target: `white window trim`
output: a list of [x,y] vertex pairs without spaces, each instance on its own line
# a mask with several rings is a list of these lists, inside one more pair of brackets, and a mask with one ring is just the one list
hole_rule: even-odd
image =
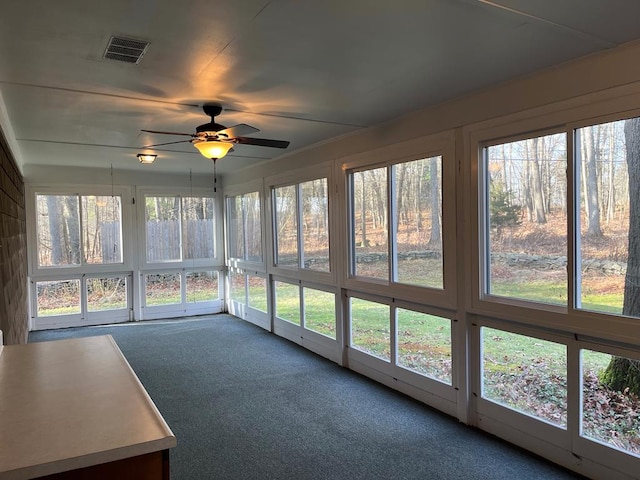
[[[266,268],[268,252],[267,242],[266,215],[265,210],[268,203],[264,195],[264,183],[262,179],[258,179],[244,184],[236,185],[225,187],[223,195],[223,201],[221,207],[224,214],[224,233],[223,237],[225,256],[224,261],[228,268],[248,269],[253,271],[266,272]],[[228,210],[227,205],[229,198],[258,192],[260,203],[261,238],[262,262],[247,261],[249,260],[234,258],[229,258],[228,254],[229,250],[229,240],[228,236],[230,231]]]
[[117,186],[113,187],[104,185],[61,185],[53,187],[35,184],[27,186],[25,198],[26,202],[27,236],[28,245],[37,245],[37,218],[36,195],[67,195],[90,196],[109,196],[113,195],[121,197],[122,262],[106,264],[83,264],[75,266],[43,267],[38,265],[38,253],[37,248],[28,248],[28,272],[30,277],[34,279],[46,278],[57,275],[70,275],[119,272],[132,269],[133,245],[132,217],[133,213],[131,206],[131,189],[126,186]]
[[[549,132],[566,132],[568,136],[567,163],[569,169],[573,166],[572,131],[576,128],[640,115],[640,85],[636,85],[634,92],[621,97],[603,99],[601,94],[587,96],[525,112],[464,127],[463,132],[465,140],[465,160],[471,163],[462,169],[469,175],[465,180],[470,187],[463,190],[464,203],[468,212],[478,212],[470,218],[462,235],[470,239],[467,252],[471,261],[466,264],[465,277],[470,280],[465,297],[469,312],[527,323],[534,326],[585,335],[589,335],[613,341],[630,341],[640,342],[640,320],[632,318],[582,310],[573,308],[574,282],[569,279],[568,292],[569,303],[567,308],[501,297],[482,296],[482,260],[484,244],[482,227],[483,205],[479,202],[482,182],[482,150],[484,146],[502,141],[525,138]],[[575,253],[572,240],[575,230],[573,226],[574,198],[572,182],[568,179],[568,218],[569,226],[567,237],[569,242],[568,265],[569,272],[573,272]],[[600,100],[589,103],[594,96]],[[470,172],[476,172],[476,178]]]
[[[453,130],[440,133],[386,146],[382,148],[353,155],[342,160],[341,169],[346,174],[341,185],[341,197],[345,203],[339,209],[342,213],[340,221],[345,228],[341,236],[345,246],[342,261],[345,267],[342,282],[346,288],[386,296],[452,309],[457,307],[456,254],[456,177],[455,136]],[[437,289],[366,278],[351,275],[347,267],[351,261],[351,238],[350,231],[352,227],[349,211],[349,173],[387,166],[435,156],[442,156],[442,228],[444,289]],[[389,228],[389,263],[393,247],[392,228]],[[392,214],[389,207],[388,215]]]
[[297,213],[298,245],[298,260],[299,264],[303,250],[303,239],[301,234],[300,217],[301,206],[300,201],[301,193],[299,185],[303,183],[326,178],[327,184],[328,220],[329,232],[329,246],[335,244],[335,230],[332,209],[335,192],[332,163],[324,163],[310,168],[296,170],[285,174],[271,176],[265,179],[265,196],[268,200],[266,207],[267,226],[272,248],[269,253],[271,259],[268,263],[268,272],[276,275],[287,276],[291,279],[297,279],[326,284],[335,284],[337,279],[336,270],[336,256],[330,253],[329,264],[329,272],[316,271],[311,269],[305,268],[301,265],[295,266],[284,266],[276,264],[277,252],[276,254],[277,242],[275,236],[275,225],[274,192],[276,188],[295,186],[297,195],[296,209]]
[[[138,247],[137,251],[138,267],[143,271],[159,270],[163,271],[180,268],[199,268],[203,267],[213,269],[223,265],[223,238],[220,201],[218,196],[209,189],[205,188],[172,188],[150,187],[137,187],[135,195],[136,201],[136,210],[138,222]],[[147,196],[170,197],[176,196],[183,197],[210,198],[214,200],[214,258],[173,260],[157,262],[149,262],[147,258],[146,245],[146,232],[145,223],[146,219],[145,200]],[[180,243],[182,249],[182,237]]]

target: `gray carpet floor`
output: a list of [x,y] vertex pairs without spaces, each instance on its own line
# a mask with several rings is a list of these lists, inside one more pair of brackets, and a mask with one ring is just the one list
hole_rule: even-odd
[[214,315],[204,317],[32,332],[29,342],[108,334],[112,335],[177,437],[178,446],[171,451],[171,471],[173,480],[232,479],[420,479],[563,480],[583,478],[482,432],[316,355],[294,344],[229,315]]

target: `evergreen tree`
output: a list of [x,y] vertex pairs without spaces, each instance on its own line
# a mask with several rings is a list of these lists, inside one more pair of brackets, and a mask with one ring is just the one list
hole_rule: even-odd
[[500,181],[492,181],[490,185],[489,198],[490,228],[495,230],[498,237],[502,235],[502,230],[506,227],[518,226],[521,222],[520,217],[522,207],[511,202],[511,194],[505,187],[504,183]]

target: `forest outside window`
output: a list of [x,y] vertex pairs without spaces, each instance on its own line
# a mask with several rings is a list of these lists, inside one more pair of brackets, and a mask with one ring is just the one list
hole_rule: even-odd
[[227,197],[226,202],[228,225],[228,251],[227,255],[229,259],[260,263],[263,261],[262,248],[262,235],[261,212],[260,196],[257,191],[248,193]]
[[484,147],[485,241],[485,293],[492,295],[549,304],[566,305],[568,296],[567,277],[567,186],[566,182],[567,154],[566,134],[562,133],[535,137]]
[[[640,169],[640,118],[629,119],[589,125],[564,132],[487,146],[484,150],[484,293],[521,300],[565,306],[598,313],[640,317]],[[567,177],[566,159],[569,134],[573,136],[574,168]],[[567,273],[568,252],[575,252],[574,271]],[[570,220],[574,222],[575,239],[568,238],[567,225]],[[568,299],[569,286],[573,286],[574,298]],[[567,189],[566,177],[572,180],[572,188]],[[569,205],[574,205],[574,213],[569,216]],[[575,195],[570,203],[569,194],[572,189]]]
[[122,251],[122,231],[121,200],[120,196],[70,195],[40,195],[36,195],[37,220],[37,262],[39,267],[67,267],[91,264],[117,264],[123,262]]
[[349,191],[351,238],[351,274],[358,277],[382,280],[401,284],[440,289],[444,288],[442,232],[442,155],[372,169],[350,172],[349,177]]
[[322,272],[330,272],[329,239],[329,224],[327,178],[321,178],[302,183],[274,188],[273,193],[275,238],[276,262],[277,266],[300,268]]
[[575,130],[576,171],[575,180],[579,207],[577,232],[576,289],[576,308],[599,312],[640,317],[640,117],[579,128]]

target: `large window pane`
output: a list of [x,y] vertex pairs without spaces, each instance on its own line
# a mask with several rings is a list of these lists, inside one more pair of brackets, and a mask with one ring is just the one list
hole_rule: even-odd
[[482,327],[481,333],[482,359],[482,397],[504,405],[521,412],[562,427],[566,427],[567,405],[567,385],[566,346],[561,344],[486,327]]
[[451,320],[423,313],[397,308],[396,312],[397,324],[397,352],[398,357],[397,365],[446,383],[451,385],[452,379],[451,346]]
[[247,275],[248,283],[248,306],[263,312],[268,313],[267,296],[267,283],[266,279],[261,277]]
[[80,302],[80,280],[64,280],[62,281],[50,281],[36,282],[37,308],[37,314],[39,317],[50,316],[76,314],[81,313]]
[[181,260],[180,208],[180,197],[145,197],[145,220],[146,242],[147,261],[151,262],[174,261]]
[[485,148],[486,208],[486,230],[488,260],[486,280],[487,293],[495,295],[538,302],[563,305],[567,305],[567,276],[566,263],[567,241],[566,172],[566,134],[554,134],[489,147]]
[[82,196],[82,227],[84,258],[87,264],[101,264],[122,263],[122,239],[121,216],[121,200],[119,196]]
[[275,281],[274,283],[275,295],[275,304],[276,316],[279,318],[295,324],[300,324],[300,293],[298,285]]
[[334,293],[303,287],[304,315],[304,326],[308,329],[329,337],[335,340],[336,336],[335,298]]
[[116,277],[88,278],[86,281],[88,311],[92,312],[121,309],[126,309],[128,306],[126,277],[122,276]]
[[218,271],[186,271],[186,301],[189,303],[209,302],[219,299],[218,275]]
[[229,295],[230,300],[234,301],[240,304],[246,304],[246,276],[242,273],[233,270],[228,272],[228,275],[230,292]]
[[243,212],[242,203],[242,196],[227,197],[228,231],[228,257],[234,259],[244,259],[244,243],[245,245],[244,236]]
[[[636,285],[640,285],[640,251],[637,240],[640,233],[640,152],[638,146],[640,139],[640,120],[636,118],[587,127],[576,130],[576,167],[578,171],[576,189],[579,193],[580,209],[578,219],[580,236],[577,262],[577,307],[600,312],[640,316],[640,304],[632,299],[638,297]],[[625,286],[629,287],[628,300],[625,304]]]
[[581,350],[582,376],[582,435],[589,438],[640,457],[640,382],[638,381],[640,369],[640,361],[589,350]]
[[37,239],[38,265],[43,267],[81,265],[80,229],[80,220],[78,196],[74,195],[37,195],[36,201],[37,205]]
[[304,268],[326,272],[330,271],[329,258],[329,239],[327,179],[323,178],[299,184],[302,197],[302,221],[301,230],[303,242],[303,262]]
[[388,265],[387,204],[387,168],[379,168],[365,171],[352,173],[350,176],[352,187],[350,203],[352,210],[352,251],[355,256],[353,260],[353,275],[389,280]]
[[390,361],[390,308],[386,305],[351,297],[350,302],[351,324],[351,347],[377,357],[386,361]]
[[254,192],[243,195],[244,223],[244,236],[246,243],[246,260],[259,263],[263,261],[262,246],[262,227],[261,218],[260,197],[259,192]]
[[397,277],[395,281],[402,283],[435,288],[443,288],[442,221],[442,158],[440,156],[393,165],[393,184],[396,200],[394,215],[395,229]]
[[193,259],[214,258],[215,254],[214,245],[214,199],[205,197],[186,197],[182,199],[182,243],[184,255],[183,259]]
[[290,186],[274,188],[274,203],[276,238],[276,263],[281,266],[298,266],[298,248],[297,189],[295,185]]
[[181,275],[178,273],[162,273],[158,274],[145,274],[145,301],[146,306],[157,306],[175,304],[182,304],[181,291]]

